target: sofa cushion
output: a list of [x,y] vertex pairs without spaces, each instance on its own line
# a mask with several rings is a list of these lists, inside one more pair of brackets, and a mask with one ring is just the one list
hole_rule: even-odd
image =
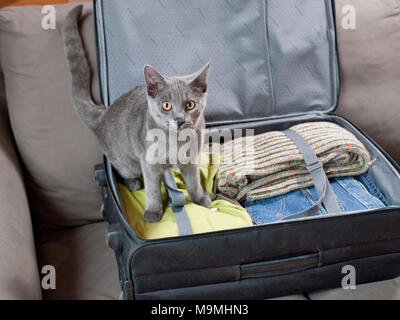
[[[0,60],[4,73],[10,120],[15,139],[26,170],[25,177],[32,213],[42,226],[55,227],[76,226],[101,219],[100,209],[101,203],[100,189],[93,183],[92,170],[94,165],[102,161],[100,149],[94,134],[80,121],[73,108],[70,95],[70,78],[64,53],[60,30],[66,15],[77,4],[56,5],[56,30],[43,30],[40,23],[42,18],[41,6],[10,7],[0,10]],[[91,66],[96,66],[92,5],[86,3],[82,27],[83,39],[88,52]],[[92,79],[94,99],[99,102],[98,79],[94,71]]]
[[2,0],[2,2],[0,4],[0,9],[4,7],[11,6],[16,6],[33,5],[37,5],[56,4],[63,4],[68,2],[68,0]]
[[32,228],[28,203],[24,186],[23,178],[12,137],[12,133],[9,124],[5,98],[4,93],[4,78],[0,67],[0,168],[1,172],[0,189],[0,277],[0,300],[7,299],[41,299],[40,281],[36,258]]
[[400,277],[394,279],[383,281],[357,285],[355,289],[350,289],[336,288],[338,289],[327,290],[311,293],[308,295],[310,299],[315,300],[400,300]]
[[[340,103],[337,112],[355,123],[380,145],[396,160],[400,163],[400,131],[399,127],[400,75],[400,69],[398,65],[400,49],[400,0],[336,0],[336,11],[338,47],[341,67],[341,88]],[[355,8],[356,30],[342,28],[342,19],[347,15],[341,11],[347,5],[351,5]]]
[[43,299],[75,299],[79,300],[94,299],[118,299],[121,292],[118,275],[118,269],[115,257],[113,251],[107,247],[105,240],[105,234],[106,222],[100,222],[78,227],[72,228],[65,230],[54,230],[46,234],[41,234],[37,241],[37,252],[39,265],[51,265],[55,267],[56,273],[56,289],[51,289],[43,290]]

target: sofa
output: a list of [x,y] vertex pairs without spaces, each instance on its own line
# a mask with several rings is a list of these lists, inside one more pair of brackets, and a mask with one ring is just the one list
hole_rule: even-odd
[[[56,29],[43,30],[40,22],[43,17],[40,6],[8,7],[0,10],[0,173],[0,299],[118,299],[120,293],[117,264],[112,250],[107,247],[105,240],[105,224],[101,215],[101,194],[92,177],[93,166],[102,161],[102,155],[94,134],[80,122],[72,107],[70,96],[70,80],[64,55],[60,31],[65,16],[76,4],[56,5]],[[400,67],[397,63],[400,46],[400,0],[336,0],[336,16],[338,28],[338,45],[341,67],[342,92],[337,112],[355,123],[383,147],[396,161],[400,161],[399,103],[400,99]],[[358,285],[356,290],[337,289],[306,293],[278,299],[400,299],[400,278],[370,284]],[[95,101],[100,102],[94,38],[94,26],[92,4],[86,3],[80,25],[82,37],[92,71],[92,94]],[[345,30],[339,26],[343,17],[342,7],[349,3],[357,9],[357,29]],[[43,283],[46,279],[48,265],[54,266],[56,273],[56,288],[48,288]]]

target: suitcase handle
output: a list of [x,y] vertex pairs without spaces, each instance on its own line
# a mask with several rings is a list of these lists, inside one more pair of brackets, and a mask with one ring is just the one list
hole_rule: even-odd
[[106,242],[108,246],[109,247],[115,251],[120,251],[122,248],[123,243],[123,239],[121,227],[120,223],[114,223],[116,224],[111,224],[106,227]]
[[259,262],[240,265],[240,279],[256,278],[261,277],[276,276],[282,274],[287,274],[292,272],[296,272],[307,269],[312,268],[318,267],[319,259],[319,253],[312,253],[308,254],[280,259],[276,259]]

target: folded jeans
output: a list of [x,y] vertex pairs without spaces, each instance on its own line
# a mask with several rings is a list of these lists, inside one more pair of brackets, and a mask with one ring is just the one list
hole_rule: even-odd
[[[314,187],[307,187],[289,192],[285,194],[256,201],[243,201],[242,204],[251,217],[255,225],[274,222],[304,210],[308,208],[318,200],[318,196]],[[387,201],[379,189],[366,172],[358,177],[347,177],[330,179],[329,181],[340,203],[343,212],[349,212],[386,207],[388,205]],[[327,214],[323,205],[316,215]]]

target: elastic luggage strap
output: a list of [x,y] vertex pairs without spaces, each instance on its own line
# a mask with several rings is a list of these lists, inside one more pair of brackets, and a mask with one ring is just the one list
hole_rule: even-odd
[[191,223],[188,216],[187,212],[184,206],[186,203],[186,198],[183,192],[179,191],[177,187],[176,183],[171,171],[167,170],[164,174],[164,186],[168,197],[168,201],[170,205],[174,215],[177,224],[178,230],[179,235],[188,235],[193,234]]
[[[295,144],[302,155],[313,182],[319,198],[314,204],[305,210],[283,218],[282,220],[298,218],[316,215],[323,203],[327,212],[330,213],[336,213],[343,212],[335,194],[329,183],[328,179],[323,169],[322,164],[308,143],[298,134],[294,131],[289,129],[284,131],[283,131]],[[179,235],[188,235],[193,234],[191,223],[184,205],[186,204],[186,198],[183,192],[179,191],[171,171],[167,170],[164,175],[164,184],[167,194],[169,203],[172,209],[177,225]]]
[[337,213],[342,212],[340,204],[334,192],[329,183],[329,181],[324,171],[322,164],[306,140],[293,130],[288,129],[288,130],[283,131],[295,144],[302,155],[313,181],[317,193],[320,199],[309,208],[303,211],[287,217],[291,219],[301,217],[315,215],[318,211],[323,203],[327,212],[330,213]]

